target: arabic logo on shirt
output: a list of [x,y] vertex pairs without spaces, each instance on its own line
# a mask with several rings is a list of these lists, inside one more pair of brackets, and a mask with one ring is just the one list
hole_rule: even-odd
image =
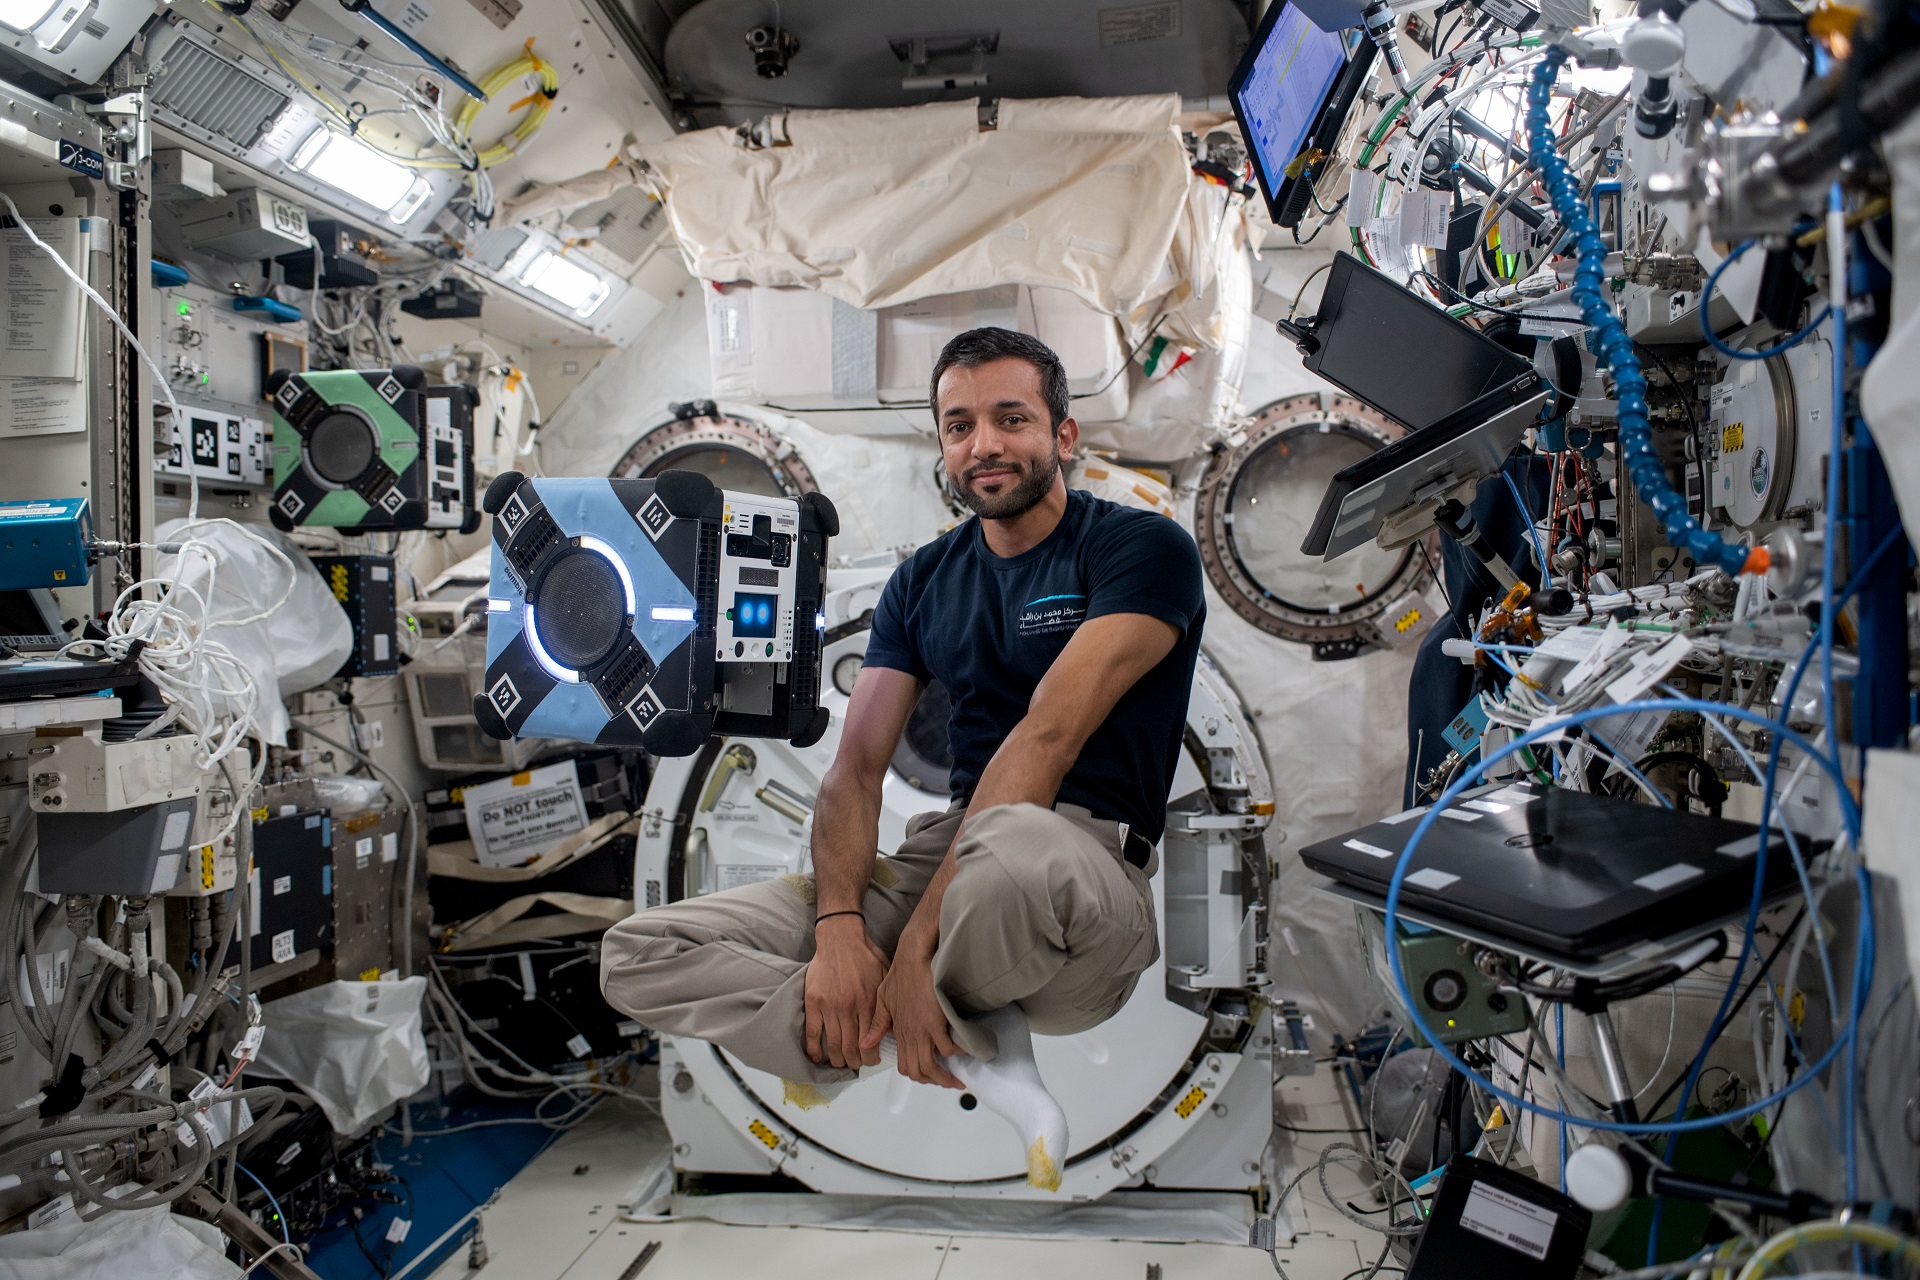
[[1079,594],[1055,594],[1041,597],[1029,602],[1021,607],[1018,618],[1018,633],[1023,636],[1050,634],[1074,629],[1086,618],[1086,596]]

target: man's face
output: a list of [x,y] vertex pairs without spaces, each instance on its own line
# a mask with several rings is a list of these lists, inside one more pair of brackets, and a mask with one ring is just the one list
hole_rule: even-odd
[[947,477],[954,492],[967,507],[984,519],[1012,519],[1032,508],[1052,489],[1077,436],[1077,424],[1069,417],[1055,433],[1044,401],[1039,370],[1023,359],[1008,357],[973,366],[954,366],[942,373],[937,393],[939,431]]

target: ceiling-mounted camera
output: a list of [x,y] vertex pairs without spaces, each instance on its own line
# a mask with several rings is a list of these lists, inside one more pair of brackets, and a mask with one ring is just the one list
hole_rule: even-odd
[[786,76],[790,59],[798,52],[799,42],[792,32],[772,26],[761,25],[746,32],[745,43],[754,56],[755,72],[763,79],[777,79]]

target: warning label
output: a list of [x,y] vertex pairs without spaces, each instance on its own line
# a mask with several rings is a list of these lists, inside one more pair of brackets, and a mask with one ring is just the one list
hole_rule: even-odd
[[716,887],[725,890],[770,880],[782,874],[782,868],[775,866],[767,866],[748,864],[715,864]]
[[585,809],[573,764],[563,762],[463,790],[463,802],[476,858],[483,866],[518,866],[543,852],[555,841],[586,827]]

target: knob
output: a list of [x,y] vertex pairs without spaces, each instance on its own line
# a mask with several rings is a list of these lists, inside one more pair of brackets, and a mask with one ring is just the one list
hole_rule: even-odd
[[1625,1202],[1632,1189],[1633,1178],[1626,1161],[1614,1147],[1594,1141],[1579,1148],[1568,1156],[1565,1171],[1568,1193],[1584,1207],[1593,1212],[1606,1212]]

